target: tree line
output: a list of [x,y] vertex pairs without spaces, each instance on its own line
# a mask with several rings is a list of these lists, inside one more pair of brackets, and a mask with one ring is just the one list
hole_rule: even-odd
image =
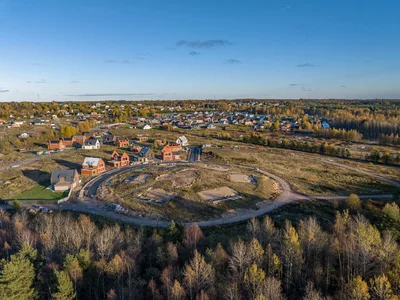
[[[61,214],[29,216],[24,213],[9,214],[0,210],[0,258],[0,299],[169,299],[173,300],[184,299],[277,299],[398,299],[400,292],[400,249],[394,231],[380,231],[363,216],[351,214],[346,210],[336,213],[335,221],[327,230],[323,229],[313,216],[300,221],[296,227],[288,219],[279,226],[268,216],[263,219],[253,219],[248,222],[244,235],[226,237],[220,240],[211,234],[207,235],[196,225],[185,227],[173,222],[167,229],[156,229],[152,231],[111,224],[96,224],[87,216],[81,215],[77,218]],[[399,228],[400,217],[399,208],[395,203],[388,203],[381,212],[394,228]],[[353,210],[360,206],[358,197],[354,195],[345,204]]]

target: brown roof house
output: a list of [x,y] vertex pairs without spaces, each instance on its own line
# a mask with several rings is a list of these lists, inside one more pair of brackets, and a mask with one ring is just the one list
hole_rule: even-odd
[[70,138],[62,138],[63,144],[64,142],[65,147],[71,147],[75,145],[76,141],[76,140],[74,136]]
[[124,137],[125,138],[117,138],[115,144],[117,147],[121,148],[125,148],[129,147],[129,142],[128,138]]
[[179,160],[181,159],[179,151],[181,151],[181,145],[179,144],[169,144],[164,147],[163,148],[161,152],[162,160],[165,161],[174,161]]
[[65,148],[65,146],[62,140],[49,140],[48,145],[48,150],[61,150]]
[[130,158],[125,152],[121,155],[119,155],[117,151],[113,151],[112,155],[111,156],[111,160],[107,162],[108,164],[114,167],[119,167],[128,166],[130,162]]
[[79,175],[77,171],[78,170],[53,170],[51,174],[51,183],[53,186],[54,191],[64,191],[72,189],[79,183]]

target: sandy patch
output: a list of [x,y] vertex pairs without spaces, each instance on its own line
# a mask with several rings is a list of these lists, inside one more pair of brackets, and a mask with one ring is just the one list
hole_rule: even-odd
[[236,191],[228,187],[222,187],[220,188],[212,189],[203,191],[198,193],[199,196],[204,200],[208,202],[213,202],[221,200],[228,200],[231,198],[239,197],[239,193]]
[[256,178],[252,175],[243,174],[239,173],[234,173],[229,175],[230,179],[232,182],[241,183],[249,183],[256,184],[257,182]]
[[153,189],[150,189],[139,197],[140,200],[147,200],[152,202],[161,203],[165,203],[173,199],[176,195],[176,194],[168,192],[163,189],[157,188]]
[[127,183],[134,184],[143,184],[147,182],[151,176],[151,174],[140,174],[142,175],[134,176],[130,177],[126,179],[123,183],[124,184],[129,184]]
[[194,170],[190,169],[185,169],[181,171],[180,171],[172,176],[171,179],[172,183],[172,187],[179,188],[192,186],[194,182],[196,182],[199,178],[199,173]]

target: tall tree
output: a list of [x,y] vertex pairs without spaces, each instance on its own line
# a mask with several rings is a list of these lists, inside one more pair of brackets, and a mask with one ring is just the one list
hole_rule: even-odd
[[30,259],[31,257],[25,251],[21,251],[16,254],[10,256],[10,260],[6,260],[4,259],[0,262],[1,266],[0,277],[0,299],[21,300],[30,299],[34,299],[36,296],[36,290],[32,287],[35,275],[34,267]]
[[74,290],[73,283],[70,277],[66,271],[59,271],[55,270],[55,274],[57,279],[57,290],[58,291],[53,294],[53,298],[57,300],[71,300],[75,299],[76,294]]

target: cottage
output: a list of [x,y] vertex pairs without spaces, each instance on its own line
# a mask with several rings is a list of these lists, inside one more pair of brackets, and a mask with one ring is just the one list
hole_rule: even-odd
[[75,137],[71,137],[73,138],[63,138],[62,140],[66,148],[67,147],[71,147],[75,145],[76,141]]
[[48,150],[62,150],[66,147],[65,146],[62,140],[49,140],[48,145]]
[[141,143],[144,142],[146,142],[148,140],[148,136],[143,134],[139,134],[136,136],[136,140]]
[[105,164],[103,160],[101,158],[85,157],[82,167],[81,174],[84,175],[96,175],[105,172]]
[[118,152],[114,151],[111,156],[111,160],[107,162],[109,163],[108,164],[114,167],[121,167],[126,166],[130,164],[130,158],[125,152],[121,155],[118,154]]
[[84,135],[76,135],[78,136],[74,136],[75,140],[75,144],[78,144],[83,145],[86,140],[87,139],[89,139]]
[[153,128],[149,125],[147,124],[146,124],[145,126],[144,124],[143,130],[149,130]]
[[56,191],[64,191],[75,188],[79,182],[79,175],[77,171],[78,170],[53,170],[51,174],[51,183],[53,186],[53,190]]
[[181,149],[180,145],[179,145],[171,144],[173,145],[168,145],[163,148],[161,152],[163,162],[164,161],[170,161],[181,160],[180,155],[178,151],[182,150]]
[[182,146],[187,146],[189,144],[187,138],[185,136],[181,136],[176,140],[176,144],[178,144]]
[[140,151],[138,155],[140,155],[138,156],[146,159],[146,161],[148,161],[154,160],[154,155],[153,151],[149,148],[147,147],[143,147]]
[[30,137],[30,134],[25,132],[23,133],[22,133],[19,135],[18,136],[19,139],[25,139]]
[[177,152],[182,150],[182,146],[179,144],[168,143],[163,149],[167,150],[168,149],[170,151]]
[[38,119],[34,121],[33,120],[32,125],[37,126],[42,126],[47,124],[42,120],[38,120]]
[[105,134],[107,135],[104,135],[102,140],[103,144],[114,145],[115,145],[116,139],[117,139],[115,135],[109,134]]
[[126,138],[117,138],[116,141],[116,146],[120,148],[124,148],[129,147],[129,142],[128,138],[124,137]]
[[132,152],[136,152],[139,153],[141,151],[142,147],[138,145],[134,145],[134,146],[130,148],[131,153]]
[[91,150],[95,149],[99,149],[100,147],[100,141],[98,139],[94,138],[89,138],[91,139],[86,140],[82,146],[82,149]]

